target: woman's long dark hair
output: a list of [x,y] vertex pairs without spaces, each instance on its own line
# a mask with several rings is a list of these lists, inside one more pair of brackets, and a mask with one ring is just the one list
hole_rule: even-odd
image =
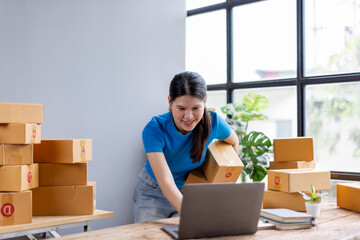
[[[169,91],[170,101],[172,102],[178,97],[186,95],[190,95],[205,101],[207,94],[207,88],[206,84],[204,80],[198,73],[186,71],[187,72],[182,72],[175,75],[171,82]],[[197,125],[193,131],[192,143],[192,147],[190,151],[190,156],[193,160],[193,163],[199,162],[201,160],[204,150],[206,142],[208,139],[211,128],[211,118],[205,106],[203,117]]]

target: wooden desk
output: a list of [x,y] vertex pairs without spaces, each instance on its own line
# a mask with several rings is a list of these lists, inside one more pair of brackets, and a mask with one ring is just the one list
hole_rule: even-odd
[[[31,239],[35,239],[32,234],[47,232],[52,232],[53,235],[56,235],[56,230],[75,227],[83,226],[85,231],[91,230],[91,221],[97,219],[115,216],[113,212],[99,210],[95,210],[94,215],[69,216],[37,216],[33,217],[32,223],[28,224],[13,225],[9,226],[4,226],[0,227],[0,239],[3,239],[12,237],[23,236],[27,235]],[[55,237],[60,237],[59,235]]]
[[[218,239],[250,239],[255,240],[272,239],[276,240],[287,239],[318,239],[322,240],[339,239],[360,239],[360,213],[338,208],[334,202],[323,202],[320,216],[316,220],[316,226],[310,229],[298,230],[263,230],[259,231],[254,235],[250,235],[223,237]],[[104,240],[125,239],[172,239],[168,234],[161,230],[162,225],[171,224],[178,224],[180,218],[176,217],[177,218],[164,219],[150,222],[127,225],[88,232],[64,236],[60,239],[71,239],[75,240],[88,239],[100,239]]]

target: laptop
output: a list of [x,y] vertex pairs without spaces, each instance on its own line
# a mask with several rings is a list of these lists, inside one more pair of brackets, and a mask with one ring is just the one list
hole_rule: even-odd
[[197,238],[242,235],[256,233],[258,229],[258,224],[264,191],[264,183],[256,182],[258,183],[214,183],[188,184],[183,187],[183,199],[179,225],[166,225],[162,226],[163,230],[175,238],[185,239],[190,238]]

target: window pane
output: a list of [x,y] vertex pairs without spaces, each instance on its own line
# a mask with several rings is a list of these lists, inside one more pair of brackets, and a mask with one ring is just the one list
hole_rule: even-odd
[[305,4],[305,75],[333,74],[355,72],[360,71],[360,53],[359,49],[360,43],[360,0],[307,0]]
[[226,115],[221,112],[221,107],[226,105],[226,91],[207,91],[208,95],[206,105],[209,110],[211,110],[215,111],[220,115],[225,118],[226,118]]
[[308,86],[306,90],[306,127],[307,135],[313,137],[314,141],[314,145],[315,157],[317,168],[329,170],[344,171],[356,171],[360,172],[360,105],[360,83],[349,83],[345,84],[332,84],[316,86]]
[[273,1],[264,1],[234,8],[234,22],[233,26],[234,38],[233,44],[234,50],[234,82],[238,82],[280,78],[288,78],[296,76],[296,0],[275,0]]
[[212,12],[196,15],[186,18],[186,69],[190,71],[194,71],[199,73],[206,80],[207,84],[226,83],[226,14],[224,10],[220,10]]
[[266,135],[272,140],[275,138],[289,137],[293,137],[297,136],[297,119],[296,96],[296,87],[279,87],[275,88],[263,88],[240,90],[234,90],[234,103],[242,103],[245,95],[253,92],[261,95],[266,97],[269,101],[268,107],[264,111],[260,111],[267,116],[267,120],[249,122],[248,131],[258,131],[262,132]]
[[226,0],[186,0],[186,10],[189,10],[203,7],[208,6],[215,4],[224,2]]

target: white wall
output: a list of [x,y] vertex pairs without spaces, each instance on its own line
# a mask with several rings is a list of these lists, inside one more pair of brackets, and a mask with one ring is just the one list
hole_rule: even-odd
[[93,161],[88,164],[88,179],[97,182],[97,209],[115,211],[115,217],[94,222],[95,229],[132,223],[132,194],[137,175],[146,160],[141,138],[142,129],[152,116],[167,111],[167,99],[169,83],[174,74],[185,69],[185,1],[150,0],[127,1],[121,0],[0,0],[0,102],[39,103],[44,104],[44,122],[42,129],[42,138],[93,138]]

